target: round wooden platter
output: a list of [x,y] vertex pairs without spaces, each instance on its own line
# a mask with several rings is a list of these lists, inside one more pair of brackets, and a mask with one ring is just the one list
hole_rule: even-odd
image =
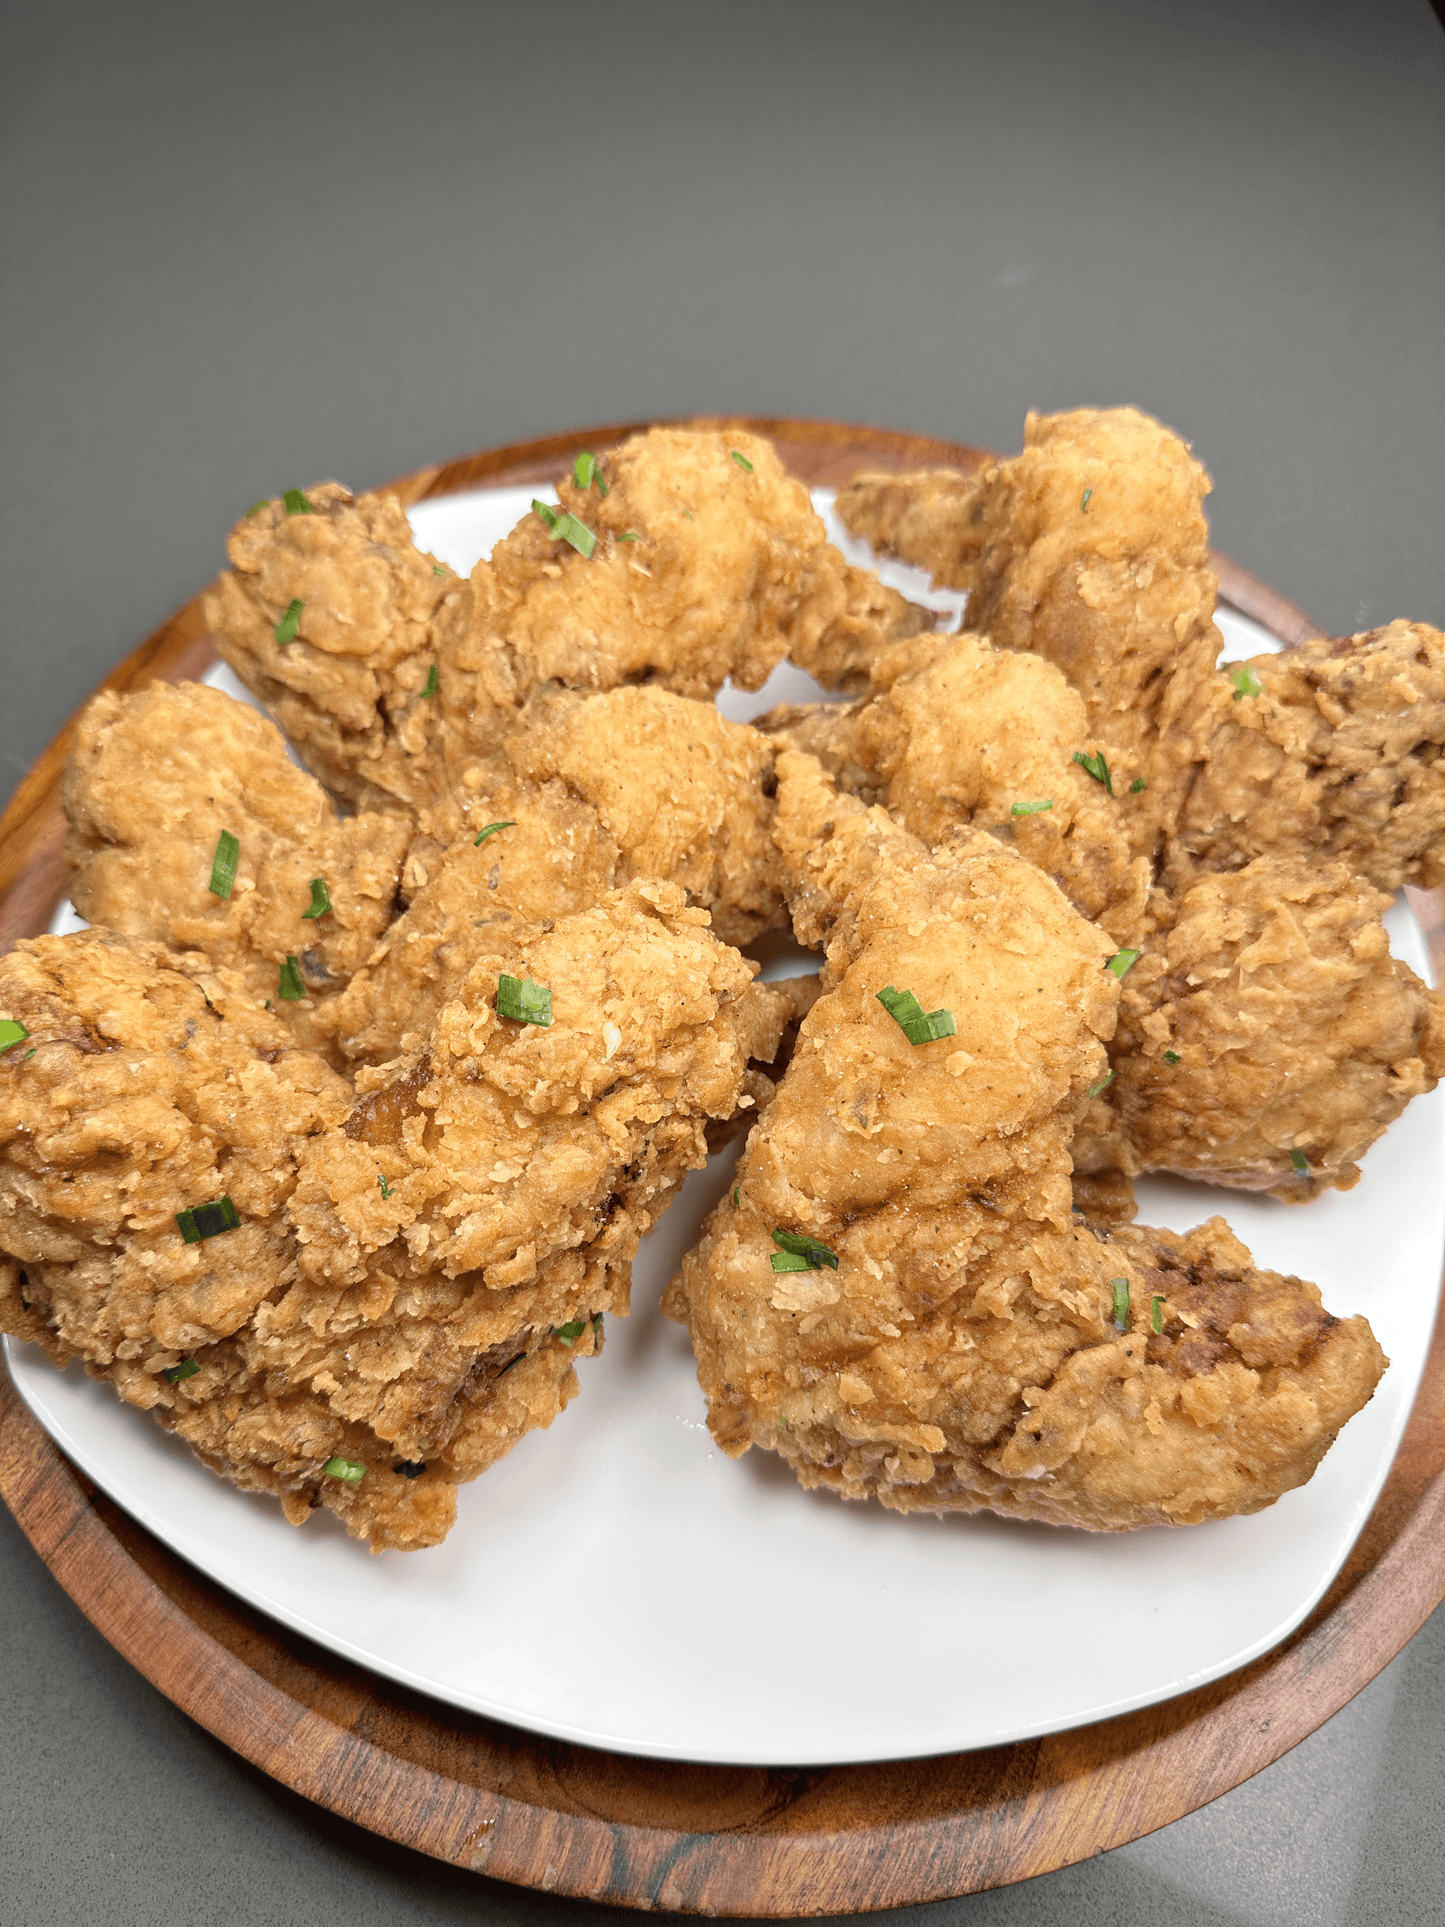
[[[1268,1655],[1217,1683],[1135,1714],[1012,1746],[940,1758],[827,1768],[747,1769],[645,1760],[554,1741],[456,1710],[387,1683],[276,1625],[193,1570],[73,1470],[0,1372],[0,1492],[54,1576],[107,1639],[182,1710],[269,1775],[355,1823],[438,1858],[521,1884],[625,1906],[711,1915],[781,1917],[887,1908],[997,1887],[1075,1863],[1172,1822],[1259,1772],[1323,1723],[1385,1667],[1445,1596],[1445,1321],[1440,1322],[1401,1449],[1379,1502],[1341,1574],[1305,1625]],[[74,723],[62,730],[20,786],[0,826],[0,947],[45,929],[65,889],[59,785]],[[744,425],[773,438],[789,467],[811,485],[841,484],[860,468],[977,467],[985,452],[924,437],[837,424],[753,419]],[[477,487],[551,482],[579,448],[604,449],[640,424],[596,427],[484,452],[392,484],[406,503]],[[199,675],[214,660],[197,597],[135,650],[106,681],[118,690]],[[1220,556],[1221,597],[1289,642],[1320,633],[1296,607]],[[1445,969],[1445,892],[1411,895],[1429,934],[1437,973]]]

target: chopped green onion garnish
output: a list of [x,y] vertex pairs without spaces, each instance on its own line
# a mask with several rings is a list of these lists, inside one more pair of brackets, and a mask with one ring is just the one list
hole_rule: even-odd
[[223,830],[220,834],[214,855],[208,890],[220,898],[227,899],[231,897],[237,873],[239,856],[239,840],[231,833]]
[[561,512],[534,497],[531,507],[544,522],[555,540],[566,541],[586,558],[591,558],[596,544],[595,533],[569,512]]
[[1136,777],[1131,783],[1129,787],[1130,793],[1140,793],[1146,791],[1148,787],[1147,782],[1141,777]]
[[36,1053],[36,1048],[33,1047],[25,1053],[22,1063],[28,1062]]
[[8,1051],[30,1035],[26,1026],[17,1020],[5,1019],[0,1021],[0,1055]]
[[261,510],[269,505],[270,498],[261,498],[251,505],[246,512],[247,517],[253,517]]
[[956,1026],[951,1012],[942,1008],[926,1014],[912,991],[900,991],[890,985],[876,995],[914,1046],[956,1035]]
[[1016,803],[1011,806],[1011,815],[1015,817],[1022,817],[1051,810],[1054,806],[1054,800],[1050,798],[1037,801],[1024,803]]
[[537,498],[533,498],[531,504],[532,509],[544,523],[550,532],[555,533],[558,519],[558,511],[552,506]]
[[1162,1334],[1163,1328],[1163,1306],[1164,1300],[1162,1295],[1154,1294],[1151,1300],[1151,1326],[1154,1334]]
[[201,1368],[194,1358],[186,1358],[173,1367],[163,1369],[162,1376],[172,1385],[197,1374]]
[[439,678],[438,673],[438,665],[434,662],[430,666],[427,680],[420,693],[422,698],[429,698],[437,692]]
[[682,512],[685,518],[691,520],[695,519],[690,509],[684,508]]
[[771,1268],[776,1273],[803,1272],[818,1268],[810,1264],[806,1258],[799,1255],[783,1252],[773,1252],[770,1257]]
[[565,1345],[570,1348],[577,1338],[581,1336],[586,1327],[586,1319],[571,1320],[560,1327],[552,1327],[552,1333]]
[[[774,1229],[770,1236],[781,1253],[803,1260],[804,1269],[838,1268],[837,1254],[822,1241],[804,1234],[797,1234]],[[797,1265],[779,1265],[776,1256],[773,1261],[774,1270],[797,1270]]]
[[1087,512],[1089,503],[1093,492],[1091,488],[1084,490],[1081,501],[1081,512]]
[[1234,670],[1231,676],[1233,691],[1233,700],[1238,701],[1246,697],[1258,697],[1262,692],[1262,685],[1252,667],[1246,663]]
[[327,1460],[321,1469],[321,1475],[325,1477],[333,1477],[353,1483],[359,1483],[364,1477],[367,1469],[364,1462],[354,1461],[338,1456],[333,1456]]
[[474,841],[474,847],[479,845],[495,834],[507,828],[516,826],[515,819],[490,823],[479,832]]
[[615,538],[618,543],[635,543],[640,539],[637,533],[633,531],[625,531]]
[[396,1472],[410,1480],[414,1480],[424,1474],[426,1470],[425,1462],[404,1461],[395,1468]]
[[298,959],[294,954],[288,954],[280,969],[279,976],[278,995],[283,1000],[293,1001],[305,999],[307,992],[300,974]]
[[314,920],[333,913],[333,909],[325,880],[319,876],[310,881],[311,900],[310,907],[302,913],[302,920]]
[[1103,785],[1110,796],[1114,795],[1111,775],[1105,757],[1099,752],[1088,754],[1074,751],[1072,761],[1084,768],[1090,776]]
[[1091,1099],[1098,1096],[1113,1082],[1116,1075],[1116,1070],[1112,1068],[1089,1089],[1086,1094]]
[[230,1196],[226,1194],[217,1200],[176,1213],[176,1220],[184,1242],[193,1244],[241,1227],[242,1220]]
[[602,496],[608,494],[608,487],[601,473],[598,458],[590,451],[583,451],[576,459],[573,472],[574,480],[579,488],[585,490],[595,481]]
[[384,1200],[390,1199],[395,1187],[389,1185],[384,1174],[378,1172],[378,1183]]
[[1106,963],[1105,968],[1121,980],[1142,954],[1140,950],[1131,948],[1124,948],[1115,953]]
[[1306,1173],[1309,1169],[1309,1164],[1305,1153],[1298,1148],[1291,1148],[1289,1154],[1290,1160],[1293,1167],[1298,1173]]
[[740,1186],[735,1186],[733,1192],[732,1200],[734,1208],[740,1208]]
[[734,449],[730,451],[731,457],[741,468],[750,473],[754,473],[754,466],[750,460],[738,450]]
[[1115,1329],[1121,1332],[1127,1328],[1130,1309],[1130,1291],[1128,1281],[1123,1278],[1112,1279],[1113,1307],[1113,1321]]
[[301,599],[293,599],[289,604],[283,618],[275,625],[274,634],[277,645],[284,647],[296,640],[299,628],[299,621],[305,605]]
[[1172,1065],[1177,1063],[1182,1060],[1180,1053],[1171,1049],[1166,1049],[1163,1054],[1165,1061]]
[[433,574],[442,578],[447,578],[451,572],[445,567],[434,563],[432,567]]
[[303,513],[309,514],[314,513],[313,506],[302,490],[293,488],[285,491],[283,497],[283,505],[287,516]]
[[519,979],[502,972],[498,980],[497,1007],[498,1014],[518,1022],[549,1028],[552,1021],[552,991],[527,978]]

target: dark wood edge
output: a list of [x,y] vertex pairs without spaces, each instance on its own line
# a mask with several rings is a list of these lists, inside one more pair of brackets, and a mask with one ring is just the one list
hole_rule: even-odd
[[[1306,1624],[1270,1654],[1212,1686],[1117,1720],[988,1752],[843,1768],[737,1769],[645,1760],[554,1742],[408,1694],[282,1629],[194,1571],[78,1475],[0,1375],[0,1494],[63,1587],[109,1641],[179,1707],[255,1765],[305,1797],[400,1843],[523,1885],[640,1908],[763,1918],[877,1909],[984,1890],[1071,1864],[1172,1822],[1260,1771],[1313,1731],[1375,1677],[1445,1596],[1445,1320],[1440,1321],[1401,1449],[1380,1500],[1343,1571]],[[37,762],[0,822],[0,943],[44,928],[64,887],[57,786],[74,728],[72,719]],[[983,452],[899,433],[776,420],[744,424],[809,453],[794,465],[815,486],[848,479],[863,455],[871,466],[977,466]],[[547,479],[576,448],[608,446],[638,424],[587,429],[484,453],[404,479],[397,489],[408,502],[482,485]],[[213,657],[196,598],[129,656],[104,687],[198,674]],[[1290,640],[1319,633],[1304,614],[1219,557],[1224,597]],[[1445,892],[1411,895],[1430,932],[1437,972],[1445,966]]]

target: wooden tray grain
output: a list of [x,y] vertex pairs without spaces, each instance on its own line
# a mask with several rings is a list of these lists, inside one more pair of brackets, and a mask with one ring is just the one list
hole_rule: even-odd
[[[830,1768],[738,1769],[643,1760],[543,1738],[428,1700],[377,1678],[278,1626],[189,1567],[75,1472],[0,1373],[0,1493],[57,1580],[108,1640],[177,1706],[270,1776],[348,1819],[435,1857],[525,1885],[625,1906],[711,1915],[785,1917],[882,1908],[949,1897],[1027,1879],[1130,1841],[1205,1804],[1270,1764],[1329,1718],[1387,1664],[1445,1596],[1445,1320],[1440,1323],[1391,1478],[1344,1569],[1307,1622],[1270,1654],[1213,1685],[1134,1714],[1039,1740],[943,1758]],[[36,762],[0,823],[0,947],[45,929],[65,887],[58,782],[73,734],[73,719]],[[859,467],[978,466],[985,452],[906,433],[825,423],[752,419],[745,425],[774,439],[788,466],[813,486],[842,483]],[[579,447],[604,448],[633,430],[630,424],[585,429],[481,453],[393,484],[407,503],[479,486],[551,481]],[[122,689],[198,675],[214,660],[197,597],[124,660],[105,685]],[[1321,631],[1274,591],[1218,555],[1222,597],[1290,642]],[[1445,975],[1445,892],[1411,896]]]

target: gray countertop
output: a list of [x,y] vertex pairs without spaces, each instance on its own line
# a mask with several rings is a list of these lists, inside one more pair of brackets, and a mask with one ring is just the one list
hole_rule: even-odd
[[[1186,433],[1215,476],[1215,542],[1338,632],[1408,615],[1445,626],[1445,36],[1425,0],[1313,6],[1010,5],[574,6],[129,6],[41,5],[0,15],[1,581],[0,790],[7,794],[58,725],[121,655],[216,571],[224,529],[259,494],[332,474],[362,487],[435,459],[584,422],[702,412],[777,413],[875,422],[1017,448],[1025,409],[1134,401]],[[0,1921],[20,1923],[334,1923],[597,1919],[595,1910],[458,1873],[380,1843],[276,1788],[180,1715],[109,1650],[1,1515]],[[1359,1699],[1256,1781],[1149,1839],[1028,1885],[920,1910],[970,1923],[1434,1922],[1445,1868],[1445,1611]]]

